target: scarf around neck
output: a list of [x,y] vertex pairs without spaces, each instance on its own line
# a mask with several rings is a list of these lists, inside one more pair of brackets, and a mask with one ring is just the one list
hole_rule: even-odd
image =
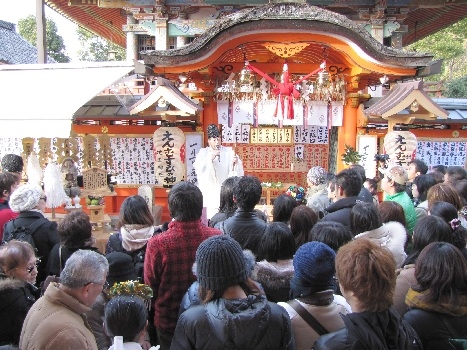
[[456,316],[460,316],[467,315],[467,295],[460,295],[458,303],[455,304],[447,302],[435,303],[428,303],[422,300],[426,292],[418,292],[410,288],[406,296],[405,303],[411,308],[416,308],[428,311],[436,312],[449,315]]
[[134,251],[142,248],[153,235],[155,230],[154,226],[132,225],[125,225],[120,228],[120,232],[122,236],[122,245],[125,250],[130,251]]

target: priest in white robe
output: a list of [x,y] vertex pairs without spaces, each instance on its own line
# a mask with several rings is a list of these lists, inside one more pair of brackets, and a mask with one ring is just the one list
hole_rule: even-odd
[[209,219],[218,212],[220,201],[220,192],[222,183],[229,177],[234,176],[244,176],[244,171],[242,162],[231,147],[225,147],[221,145],[220,132],[216,125],[210,124],[207,129],[208,143],[208,147],[200,149],[193,164],[195,170],[197,175],[198,185],[203,195],[203,206],[206,207],[207,219]]

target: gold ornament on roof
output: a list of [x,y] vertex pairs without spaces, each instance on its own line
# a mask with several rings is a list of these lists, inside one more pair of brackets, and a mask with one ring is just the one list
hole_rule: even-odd
[[287,58],[299,53],[300,52],[308,46],[310,45],[306,43],[288,43],[284,44],[280,43],[266,43],[264,44],[263,44],[267,49],[276,55],[281,57],[283,58]]

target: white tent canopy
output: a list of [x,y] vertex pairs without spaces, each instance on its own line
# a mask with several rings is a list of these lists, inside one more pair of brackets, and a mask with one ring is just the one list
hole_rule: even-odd
[[0,65],[0,138],[49,137],[70,137],[71,126],[73,114],[84,104],[107,87],[134,69],[133,62],[91,62],[21,65]]

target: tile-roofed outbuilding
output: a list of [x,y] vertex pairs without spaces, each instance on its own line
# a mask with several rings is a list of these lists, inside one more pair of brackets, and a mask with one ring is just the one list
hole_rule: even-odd
[[[32,45],[17,33],[15,29],[15,24],[0,20],[0,64],[34,64],[38,62],[37,53],[37,48]],[[56,62],[52,58],[48,57],[48,63],[52,63]]]

